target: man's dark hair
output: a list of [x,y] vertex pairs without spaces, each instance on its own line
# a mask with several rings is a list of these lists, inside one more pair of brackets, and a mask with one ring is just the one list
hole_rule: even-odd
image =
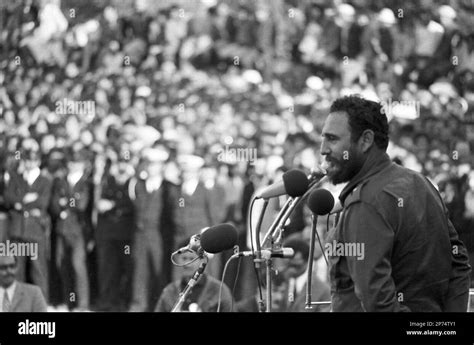
[[388,145],[389,137],[388,138],[389,128],[387,118],[383,108],[382,104],[373,101],[367,100],[355,95],[349,95],[335,100],[331,106],[330,112],[344,112],[348,114],[348,120],[351,130],[351,138],[353,142],[358,140],[364,130],[369,129],[373,131],[375,135],[374,140],[377,146],[385,151]]

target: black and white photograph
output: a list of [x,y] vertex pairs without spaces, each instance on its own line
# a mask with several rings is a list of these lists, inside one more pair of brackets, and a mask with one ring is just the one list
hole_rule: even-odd
[[0,0],[0,344],[462,344],[474,344],[474,101],[474,0]]

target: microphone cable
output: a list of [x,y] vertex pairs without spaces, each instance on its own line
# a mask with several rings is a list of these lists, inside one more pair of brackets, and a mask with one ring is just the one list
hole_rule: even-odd
[[[220,311],[222,299],[222,294],[224,282],[224,280],[229,263],[234,259],[238,257],[233,255],[227,260],[227,261],[224,267],[221,280],[219,289],[218,302],[217,312],[219,313]],[[233,306],[233,294],[232,297],[232,308]],[[239,262],[240,264],[240,259]]]
[[236,278],[235,278],[232,290],[232,294],[231,309],[230,311],[233,312],[234,304],[235,297],[234,297],[238,279],[239,277],[241,264],[242,260],[241,262],[242,257],[239,257],[237,267]]

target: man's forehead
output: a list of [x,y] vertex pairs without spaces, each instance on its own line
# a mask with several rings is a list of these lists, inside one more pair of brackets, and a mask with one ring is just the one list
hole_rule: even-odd
[[349,127],[347,114],[344,112],[334,112],[329,114],[325,121],[325,123],[322,132],[323,134],[328,133],[326,134],[331,134],[340,135],[349,131],[350,129]]

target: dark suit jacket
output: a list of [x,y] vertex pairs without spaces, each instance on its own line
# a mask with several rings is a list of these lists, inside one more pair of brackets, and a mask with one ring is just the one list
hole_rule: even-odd
[[163,190],[164,192],[163,184],[156,190],[150,193],[146,190],[146,180],[139,179],[135,182],[134,186],[136,198],[133,202],[135,211],[135,234],[143,234],[152,232],[153,233],[158,232],[161,239],[161,231],[160,227],[163,213]]
[[343,28],[337,25],[337,36],[335,36],[338,43],[338,47],[335,53],[337,58],[343,58],[345,55],[349,58],[356,58],[362,50],[362,45],[361,41],[363,30],[363,28],[356,23],[350,25],[347,33],[347,37],[343,38]]
[[47,306],[45,300],[39,286],[18,282],[17,280],[15,291],[13,296],[11,308],[11,312],[47,312]]
[[[10,238],[35,241],[36,240],[42,240],[49,231],[50,223],[50,219],[47,210],[50,199],[52,183],[51,178],[42,172],[36,180],[31,186],[24,180],[22,176],[15,172],[10,172],[10,179],[6,186],[5,193],[5,202],[10,209],[11,221],[9,234]],[[28,193],[38,193],[38,197],[36,201],[27,204],[23,203],[24,195]],[[20,203],[22,207],[21,210],[14,210],[15,203]],[[35,214],[38,209],[41,215],[37,216]]]
[[334,240],[341,243],[365,243],[365,256],[362,261],[354,256],[329,256],[331,264],[330,273],[333,311],[413,311],[417,312],[442,311],[454,311],[452,305],[456,300],[456,296],[467,295],[470,269],[467,252],[448,218],[445,206],[439,194],[430,182],[420,174],[392,163],[387,155],[372,151],[360,171],[341,192],[340,199],[344,209],[336,229],[330,231],[327,241],[330,243]]
[[226,210],[224,201],[225,195],[225,191],[217,184],[211,189],[207,189],[202,182],[199,182],[196,189],[192,195],[188,195],[184,193],[181,196],[183,203],[180,207],[176,208],[178,227],[175,239],[175,243],[179,243],[197,233],[203,228],[215,225],[223,221]]
[[130,181],[128,181],[123,185],[118,184],[112,175],[107,174],[103,179],[102,184],[101,198],[113,201],[115,204],[111,210],[99,214],[98,219],[98,223],[96,235],[97,238],[103,240],[130,240],[134,224],[134,206],[132,201],[129,196],[128,190]]
[[[54,216],[58,218],[56,225],[56,230],[58,234],[72,240],[76,238],[88,235],[87,208],[91,198],[91,186],[90,175],[86,172],[73,187],[69,184],[66,176],[56,178],[53,183],[51,202],[51,209]],[[61,206],[58,201],[62,198],[67,198],[67,205]]]

